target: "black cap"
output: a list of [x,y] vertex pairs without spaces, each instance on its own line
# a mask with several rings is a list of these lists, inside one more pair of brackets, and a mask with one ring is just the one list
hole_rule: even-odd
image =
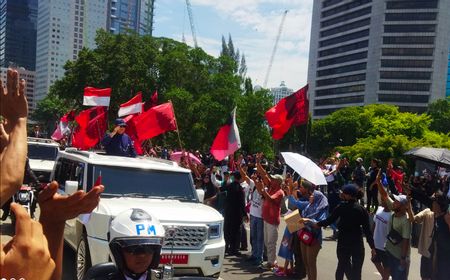
[[359,189],[355,184],[350,184],[343,186],[342,192],[345,194],[351,195],[352,197],[356,197],[358,193]]
[[117,118],[114,122],[116,126],[123,126],[123,127],[127,126],[126,122],[121,118]]

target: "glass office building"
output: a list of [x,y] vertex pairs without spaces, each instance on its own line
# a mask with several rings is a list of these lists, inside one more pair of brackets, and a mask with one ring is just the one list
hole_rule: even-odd
[[321,118],[339,109],[350,106],[360,106],[377,103],[397,105],[401,111],[418,112],[425,112],[429,103],[445,97],[448,62],[448,52],[450,37],[450,0],[360,0],[356,1],[342,0],[316,0],[313,5],[313,9],[308,76],[310,108],[314,118]]
[[36,49],[37,15],[38,11],[38,0],[0,0],[0,66],[2,67],[15,66],[22,67],[28,70],[35,71]]
[[128,31],[136,32],[141,35],[152,35],[153,23],[154,0],[110,0],[110,10],[108,26],[111,33],[116,34],[124,33]]

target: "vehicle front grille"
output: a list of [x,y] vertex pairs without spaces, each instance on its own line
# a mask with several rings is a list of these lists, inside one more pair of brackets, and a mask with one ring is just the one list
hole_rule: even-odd
[[171,226],[165,225],[164,227],[166,232],[165,235],[165,240],[163,246],[164,249],[169,250],[173,247],[173,249],[198,249],[202,247],[207,240],[208,234],[208,228],[205,226],[185,226],[177,225]]

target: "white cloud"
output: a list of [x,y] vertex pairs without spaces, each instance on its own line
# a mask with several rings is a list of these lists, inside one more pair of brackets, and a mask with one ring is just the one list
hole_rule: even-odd
[[[230,28],[229,32],[232,36],[234,44],[241,52],[245,54],[248,68],[248,74],[256,84],[263,84],[266,74],[269,61],[284,10],[289,10],[285,21],[267,87],[277,87],[283,79],[288,86],[296,89],[305,85],[307,74],[311,19],[313,1],[297,0],[191,0],[194,17],[202,16],[196,9],[203,8],[211,9],[222,21],[230,22]],[[210,26],[198,26],[197,38],[199,46],[211,55],[216,56],[220,53],[221,47],[220,34],[216,34],[205,37],[203,30],[214,27],[212,22]],[[174,0],[162,0],[158,3],[164,8],[174,8]],[[188,44],[193,45],[191,34],[188,26],[185,26],[185,38]],[[179,0],[175,10],[185,7],[184,0]],[[172,38],[181,38],[181,34],[173,34]],[[235,31],[236,24],[241,27]]]

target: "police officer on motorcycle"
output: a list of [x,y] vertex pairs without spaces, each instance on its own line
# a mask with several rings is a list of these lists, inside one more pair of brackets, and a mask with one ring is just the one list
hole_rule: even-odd
[[159,265],[161,250],[165,234],[164,228],[156,218],[148,213],[141,209],[128,209],[114,218],[110,227],[110,244],[109,242],[110,253],[115,265],[110,264],[102,264],[94,266],[89,270],[84,279],[107,280],[147,280],[154,279],[154,273],[153,269],[157,269]]

